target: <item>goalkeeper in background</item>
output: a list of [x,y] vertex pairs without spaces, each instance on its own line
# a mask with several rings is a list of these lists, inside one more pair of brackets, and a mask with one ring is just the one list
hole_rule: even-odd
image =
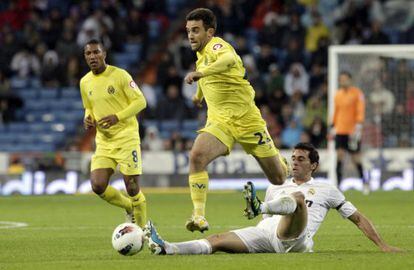
[[[91,40],[84,46],[84,57],[91,71],[86,74],[80,81],[80,89],[85,112],[84,125],[86,129],[96,128],[96,151],[92,158],[91,165],[91,182],[93,191],[104,200],[111,204],[126,209],[128,221],[143,227],[146,222],[146,203],[145,196],[140,190],[138,181],[142,171],[142,164],[137,120],[136,115],[146,107],[146,101],[142,93],[131,77],[125,70],[105,64],[106,52],[102,44],[96,40]],[[123,195],[120,191],[107,184],[118,164],[123,177],[128,196]]]
[[207,121],[205,127],[200,130],[190,153],[189,183],[194,210],[192,216],[186,223],[186,228],[191,231],[208,231],[209,225],[205,217],[205,208],[209,177],[206,168],[208,164],[219,156],[228,155],[236,142],[242,146],[246,153],[251,154],[258,162],[271,183],[277,185],[283,184],[287,173],[287,167],[272,140],[267,130],[266,124],[254,102],[254,90],[247,79],[246,72],[241,59],[232,46],[221,38],[214,36],[216,29],[216,18],[211,10],[204,8],[199,8],[190,12],[186,18],[186,30],[191,49],[197,53],[196,71],[189,72],[184,79],[186,83],[191,84],[197,81],[197,91],[193,99],[194,104],[200,107],[204,97],[207,104]]
[[365,116],[365,102],[363,92],[358,88],[352,85],[352,77],[350,73],[344,71],[339,74],[339,88],[335,95],[334,104],[334,113],[331,131],[331,137],[335,136],[335,144],[337,156],[337,163],[336,170],[338,187],[342,179],[342,173],[343,163],[346,152],[351,153],[351,158],[357,169],[358,173],[364,184],[364,194],[369,194],[369,187],[367,179],[365,179],[361,159],[361,141],[363,124]]

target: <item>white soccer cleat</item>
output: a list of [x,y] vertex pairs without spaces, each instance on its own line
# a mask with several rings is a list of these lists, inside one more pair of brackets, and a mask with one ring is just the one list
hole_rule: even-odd
[[164,240],[161,238],[157,232],[155,227],[151,221],[148,221],[144,228],[144,237],[148,242],[148,246],[152,254],[157,255],[165,255],[166,253]]
[[205,217],[203,216],[195,216],[193,215],[186,223],[185,225],[187,229],[188,230],[192,232],[197,231],[203,232],[208,230],[209,229],[209,225]]
[[126,212],[125,218],[125,222],[130,223],[136,224],[135,218],[133,214],[133,212]]

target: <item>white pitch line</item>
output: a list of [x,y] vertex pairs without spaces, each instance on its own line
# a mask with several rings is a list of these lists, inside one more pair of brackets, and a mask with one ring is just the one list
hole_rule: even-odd
[[4,221],[0,221],[0,229],[9,229],[16,228],[27,227],[28,225],[27,223],[19,222]]

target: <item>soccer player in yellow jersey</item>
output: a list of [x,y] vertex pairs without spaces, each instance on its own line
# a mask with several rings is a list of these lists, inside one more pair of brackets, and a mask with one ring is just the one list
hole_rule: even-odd
[[[80,81],[80,89],[85,112],[84,125],[86,129],[96,128],[96,151],[92,158],[91,165],[91,182],[93,191],[104,200],[111,204],[125,209],[129,220],[142,227],[146,224],[146,202],[145,197],[139,187],[139,177],[142,171],[140,144],[136,115],[146,107],[146,101],[142,93],[131,77],[125,70],[105,64],[106,52],[102,44],[96,40],[91,40],[84,46],[84,57],[91,71],[86,74]],[[120,191],[107,184],[118,164],[123,177],[128,196],[123,195]]]
[[241,144],[246,153],[253,155],[260,165],[270,182],[277,185],[282,185],[287,174],[287,167],[274,144],[267,130],[266,124],[254,102],[254,90],[247,79],[246,72],[240,57],[231,45],[222,39],[214,36],[216,28],[216,17],[210,9],[199,8],[190,12],[186,18],[186,30],[191,47],[197,54],[196,70],[187,74],[185,78],[186,83],[197,82],[197,91],[192,101],[199,107],[204,97],[208,108],[207,117],[207,122],[204,128],[200,130],[190,153],[189,184],[194,208],[192,217],[186,222],[186,228],[191,231],[197,230],[202,232],[208,229],[209,225],[205,217],[205,211],[206,195],[208,187],[208,175],[206,168],[209,163],[218,157],[229,154],[235,142]]

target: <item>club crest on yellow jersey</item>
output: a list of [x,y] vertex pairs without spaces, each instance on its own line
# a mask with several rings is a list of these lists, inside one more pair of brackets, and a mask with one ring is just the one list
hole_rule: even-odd
[[107,92],[110,94],[114,94],[115,92],[115,88],[111,85],[107,88]]

